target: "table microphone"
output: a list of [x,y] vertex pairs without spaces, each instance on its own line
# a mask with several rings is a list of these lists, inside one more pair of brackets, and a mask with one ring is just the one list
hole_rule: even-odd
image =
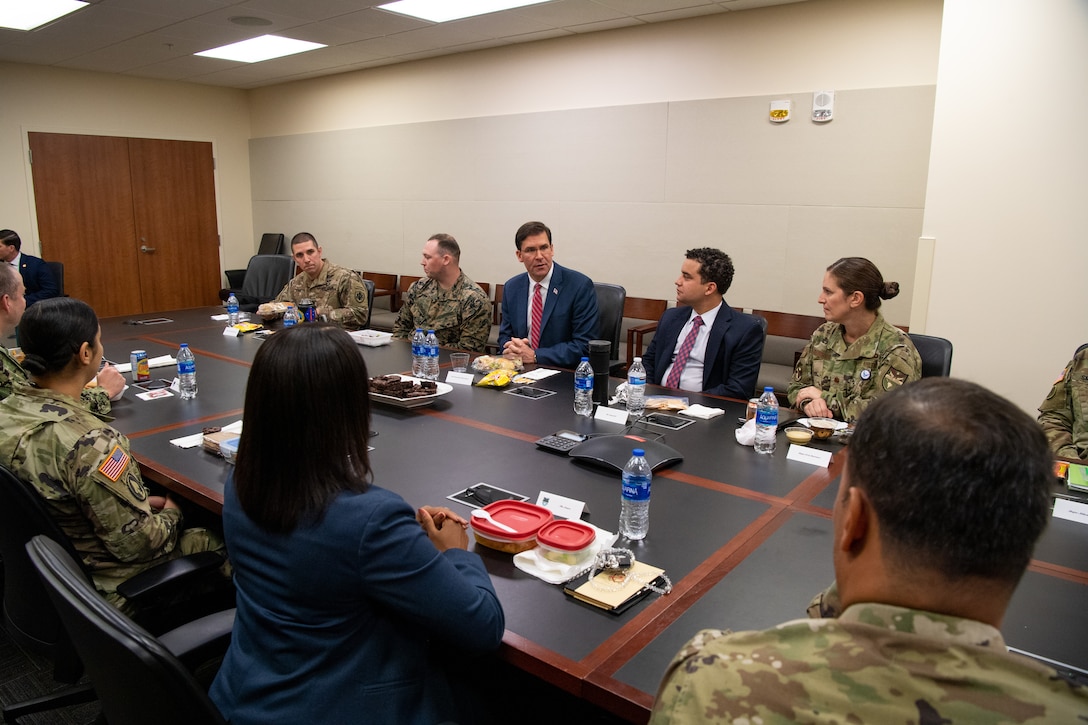
[[611,342],[606,340],[590,340],[589,345],[589,360],[594,373],[594,386],[592,398],[594,403],[605,405],[608,403],[609,389],[608,381],[611,352]]

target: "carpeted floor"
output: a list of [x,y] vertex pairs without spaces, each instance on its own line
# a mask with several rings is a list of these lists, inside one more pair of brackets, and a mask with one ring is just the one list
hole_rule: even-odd
[[[5,706],[50,693],[65,686],[52,680],[50,662],[40,657],[26,653],[11,640],[0,626],[0,700]],[[98,713],[98,704],[90,703],[27,716],[19,719],[20,725],[84,725],[94,721]]]

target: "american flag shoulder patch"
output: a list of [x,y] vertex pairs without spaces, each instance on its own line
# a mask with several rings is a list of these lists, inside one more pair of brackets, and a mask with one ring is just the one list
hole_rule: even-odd
[[130,460],[129,455],[123,451],[120,447],[115,445],[111,452],[97,470],[112,481],[116,482],[124,471]]

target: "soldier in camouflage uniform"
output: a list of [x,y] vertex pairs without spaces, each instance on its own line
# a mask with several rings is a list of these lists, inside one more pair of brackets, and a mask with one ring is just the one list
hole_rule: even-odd
[[832,521],[833,559],[843,614],[834,618],[795,620],[761,632],[700,631],[671,662],[659,689],[650,723],[921,723],[1031,723],[1084,722],[1088,717],[1088,688],[1038,661],[1008,652],[998,627],[1048,519],[1051,455],[1035,422],[1008,401],[970,382],[945,378],[930,378],[899,388],[873,402],[858,422],[837,496]]
[[911,340],[905,333],[886,322],[879,310],[881,300],[895,297],[899,291],[898,283],[884,281],[879,271],[869,260],[854,257],[840,259],[828,268],[818,300],[828,322],[818,328],[800,356],[787,391],[788,403],[806,415],[814,417],[832,417],[849,422],[855,421],[868,404],[880,395],[921,378],[921,359]]
[[415,329],[433,329],[440,345],[478,352],[484,351],[491,327],[491,305],[486,293],[459,268],[460,249],[455,239],[447,234],[436,234],[427,241],[422,252],[422,266],[426,276],[416,282],[410,287],[394,327],[394,338],[410,339]]
[[[25,308],[23,280],[12,265],[0,265],[0,338],[6,338],[11,335],[21,319]],[[112,365],[107,365],[99,373],[97,386],[85,389],[81,394],[81,401],[93,412],[100,415],[108,415],[111,409],[110,396],[120,392],[124,386],[123,378]],[[27,373],[16,358],[5,346],[0,345],[0,401],[10,396],[16,386],[26,385],[28,381]]]
[[319,316],[324,316],[329,321],[350,330],[363,329],[369,318],[368,298],[363,280],[357,273],[324,260],[321,249],[312,235],[302,232],[292,238],[291,246],[294,259],[302,271],[289,282],[276,298],[275,302],[291,302],[298,306],[305,298],[312,301]]
[[[138,464],[131,456],[128,440],[72,397],[95,373],[102,355],[97,320],[87,304],[70,298],[52,298],[34,305],[24,316],[22,335],[27,356],[24,362],[36,385],[21,386],[0,404],[0,462],[21,479],[33,485],[90,570],[97,588],[114,604],[126,610],[125,600],[116,593],[117,584],[157,563],[192,552],[224,549],[221,537],[199,527],[182,531],[183,513],[168,497],[151,496],[142,480]],[[83,340],[74,356],[70,351],[76,336]]]
[[1053,453],[1059,456],[1083,460],[1088,459],[1088,343],[1080,347],[1039,408],[1038,420],[1046,435]]

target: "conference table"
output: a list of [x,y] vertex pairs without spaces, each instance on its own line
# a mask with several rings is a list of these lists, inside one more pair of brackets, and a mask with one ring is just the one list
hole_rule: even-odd
[[[804,616],[808,600],[832,581],[831,510],[849,448],[834,442],[812,442],[811,447],[832,453],[827,467],[787,458],[789,445],[780,431],[774,455],[760,455],[736,442],[734,433],[747,403],[686,392],[689,402],[725,409],[725,414],[675,431],[644,425],[633,433],[662,440],[684,455],[681,462],[654,472],[649,536],[630,546],[639,560],[664,569],[674,585],[670,594],[652,595],[618,616],[564,596],[561,586],[548,584],[514,567],[511,555],[469,543],[486,564],[507,617],[501,658],[532,675],[633,722],[645,722],[661,677],[674,654],[699,629],[757,630]],[[371,408],[373,482],[401,494],[412,505],[448,505],[467,516],[470,509],[446,498],[480,481],[525,495],[534,503],[541,491],[586,503],[584,519],[608,531],[616,531],[620,504],[620,472],[586,464],[537,448],[535,440],[562,429],[597,435],[626,433],[623,424],[578,416],[573,411],[573,373],[565,369],[532,385],[555,394],[537,399],[518,397],[503,390],[459,385],[424,408],[403,409],[374,402]],[[132,350],[143,349],[152,357],[171,354],[185,341],[196,355],[199,396],[186,402],[176,396],[142,401],[131,386],[113,406],[114,426],[128,436],[145,477],[212,513],[220,513],[229,464],[200,448],[180,449],[171,440],[240,420],[248,370],[262,341],[254,335],[224,336],[224,322],[211,319],[221,308],[203,308],[162,313],[167,322],[140,324],[151,315],[101,320],[105,358],[124,363]],[[1053,518],[1011,605],[1002,630],[1010,647],[1084,675],[1088,661],[1088,525]],[[409,344],[395,340],[383,347],[359,347],[371,375],[409,372],[412,363]],[[152,368],[152,378],[173,378],[173,368]],[[442,350],[442,379],[449,368],[449,350]],[[284,442],[289,444],[292,422],[284,420]],[[650,386],[649,394],[677,394]]]

